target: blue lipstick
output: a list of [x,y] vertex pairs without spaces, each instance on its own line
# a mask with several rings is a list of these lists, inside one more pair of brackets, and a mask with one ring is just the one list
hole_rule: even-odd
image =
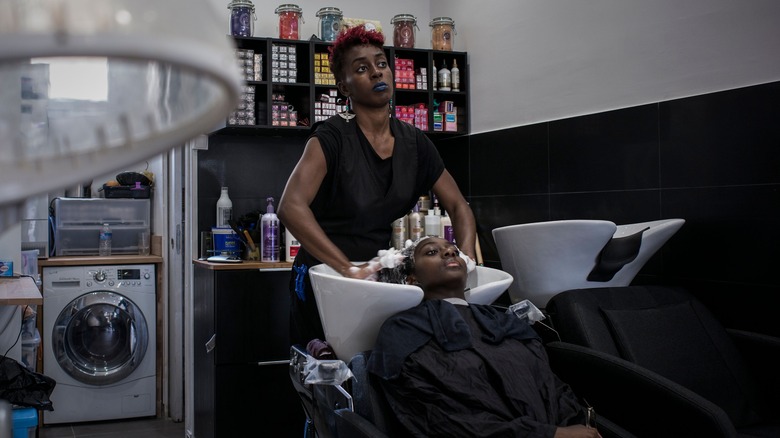
[[388,87],[386,83],[384,82],[378,82],[378,83],[374,85],[373,90],[374,91],[378,92],[385,91]]

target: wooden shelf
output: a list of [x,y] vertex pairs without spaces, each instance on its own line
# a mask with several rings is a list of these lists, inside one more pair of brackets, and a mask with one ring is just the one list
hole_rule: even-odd
[[0,277],[0,305],[39,305],[43,304],[43,298],[34,280],[30,277]]
[[203,267],[210,270],[259,270],[263,271],[282,270],[290,270],[293,264],[288,262],[282,262],[274,263],[251,261],[243,261],[240,263],[216,263],[203,260],[194,260],[193,262],[195,265]]

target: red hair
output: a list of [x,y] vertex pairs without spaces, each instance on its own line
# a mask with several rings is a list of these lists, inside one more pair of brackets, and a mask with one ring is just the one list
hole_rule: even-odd
[[331,71],[338,82],[343,79],[344,56],[347,51],[356,46],[363,45],[371,45],[383,49],[385,38],[383,34],[376,30],[368,30],[362,25],[347,28],[347,29],[339,33],[333,45],[329,49],[330,54],[329,58]]

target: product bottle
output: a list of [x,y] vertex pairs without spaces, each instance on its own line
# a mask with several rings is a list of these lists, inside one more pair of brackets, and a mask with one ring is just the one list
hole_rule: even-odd
[[451,81],[452,91],[456,91],[454,92],[460,91],[459,87],[460,83],[459,73],[459,69],[457,66],[457,60],[453,58],[453,66],[451,70]]
[[440,216],[436,215],[435,214],[433,209],[430,209],[425,217],[425,232],[426,236],[434,236],[439,237],[441,229],[441,223]]
[[217,202],[216,221],[216,228],[229,228],[229,222],[232,218],[232,202],[228,195],[228,187],[221,187],[221,195]]
[[300,248],[300,244],[297,240],[292,234],[289,230],[285,230],[285,245],[286,249],[285,254],[285,261],[292,263],[297,255]]
[[409,237],[413,242],[417,240],[425,235],[425,224],[424,215],[420,213],[420,208],[419,203],[414,205],[412,211],[408,215],[408,225]]
[[392,237],[391,243],[393,247],[399,250],[403,249],[408,236],[407,220],[406,216],[402,216],[394,221],[392,227]]
[[104,223],[100,231],[99,242],[99,256],[111,256],[112,248],[112,231],[108,223]]
[[437,89],[437,70],[435,64],[435,62],[432,62],[432,90],[436,91]]
[[280,262],[279,241],[280,234],[279,225],[279,220],[274,211],[274,197],[267,197],[267,203],[266,213],[262,215],[261,222],[262,243],[261,250],[261,262]]
[[427,195],[422,195],[418,198],[418,202],[419,210],[420,212],[423,216],[427,214],[428,210],[431,209],[431,204],[430,197]]
[[447,214],[445,210],[443,214],[440,219],[441,223],[441,237],[450,242],[455,244],[454,235],[454,231],[452,226],[451,219]]
[[438,83],[440,91],[451,91],[451,74],[450,70],[446,67],[446,61],[442,61],[442,67],[438,71]]

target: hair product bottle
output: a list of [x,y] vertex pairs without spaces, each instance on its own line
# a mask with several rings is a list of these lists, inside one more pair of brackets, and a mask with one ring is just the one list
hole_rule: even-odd
[[441,237],[450,242],[455,243],[454,235],[454,231],[452,226],[451,219],[448,215],[446,211],[444,211],[440,219],[441,225]]
[[232,202],[228,195],[228,187],[222,187],[220,197],[217,202],[216,209],[216,228],[229,228],[229,222],[232,218]]
[[431,203],[430,197],[427,195],[421,195],[418,200],[418,202],[419,210],[422,215],[426,215],[428,211],[428,210],[432,208]]
[[297,255],[300,248],[300,244],[297,240],[292,234],[289,230],[285,230],[285,261],[292,263]]
[[261,222],[261,228],[263,242],[261,248],[261,262],[280,262],[279,243],[279,220],[274,211],[274,197],[267,197],[267,204],[266,213],[262,215]]
[[441,223],[440,216],[436,215],[433,208],[428,210],[428,215],[425,216],[425,232],[426,236],[434,236],[439,237],[441,229]]
[[408,215],[408,227],[409,237],[413,242],[417,240],[425,235],[425,224],[424,215],[420,212],[420,208],[419,204],[415,204],[412,210]]
[[399,250],[403,249],[406,241],[408,237],[407,218],[406,216],[402,216],[402,217],[395,220],[392,225],[392,239],[391,243],[393,247]]
[[447,68],[446,61],[442,61],[442,65],[438,72],[438,83],[440,91],[451,91],[451,71]]
[[457,65],[457,60],[453,58],[453,66],[451,70],[451,79],[452,91],[456,92],[460,91],[459,86],[460,84],[459,69]]
[[438,87],[437,82],[438,78],[437,73],[437,69],[434,61],[433,63],[432,61],[432,90],[436,91]]

